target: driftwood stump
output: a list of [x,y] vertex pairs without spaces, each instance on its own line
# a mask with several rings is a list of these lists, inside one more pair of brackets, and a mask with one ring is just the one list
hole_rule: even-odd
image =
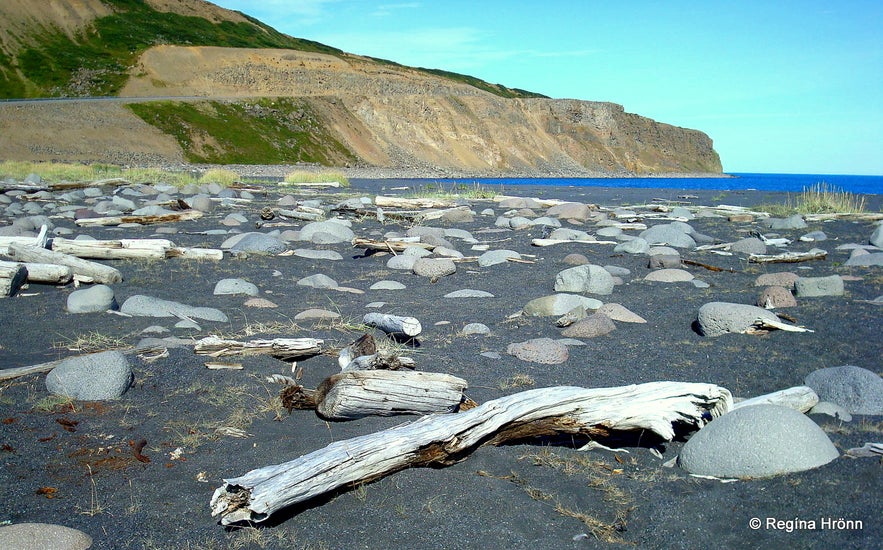
[[210,502],[211,512],[225,525],[241,522],[262,522],[277,510],[341,488],[374,480],[403,469],[416,466],[443,466],[462,461],[479,446],[563,434],[596,438],[620,431],[633,432],[650,431],[666,441],[674,438],[677,425],[697,429],[711,419],[727,412],[733,406],[729,390],[710,384],[667,382],[654,382],[623,387],[590,389],[575,387],[556,387],[531,390],[487,402],[463,413],[427,415],[413,422],[368,435],[332,443],[324,448],[285,463],[256,469],[236,478],[228,479],[214,493]]

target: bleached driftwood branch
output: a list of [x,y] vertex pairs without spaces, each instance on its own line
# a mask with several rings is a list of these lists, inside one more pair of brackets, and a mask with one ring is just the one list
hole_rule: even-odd
[[603,241],[579,239],[550,239],[536,238],[531,241],[531,245],[539,247],[543,247],[561,244],[573,243],[578,244],[617,244],[617,241]]
[[793,252],[789,252],[773,255],[767,255],[753,254],[749,255],[748,260],[751,263],[798,263],[806,261],[819,260],[824,260],[828,254],[825,250],[817,249],[813,249],[805,253]]
[[422,330],[422,326],[419,320],[413,317],[399,316],[388,314],[383,314],[374,312],[363,315],[363,324],[378,328],[388,334],[403,334],[410,337],[414,337],[420,334]]
[[794,409],[804,413],[808,411],[818,403],[819,399],[817,394],[810,388],[806,386],[798,386],[789,388],[751,398],[738,402],[733,405],[733,409],[760,404],[770,404],[782,406]]
[[75,276],[85,276],[97,283],[108,284],[123,282],[122,274],[115,268],[67,254],[27,245],[12,243],[9,247],[9,256],[17,261],[26,262],[56,264],[70,267]]
[[312,338],[280,338],[268,340],[254,340],[246,342],[222,339],[214,336],[210,336],[197,341],[194,346],[194,352],[199,355],[205,355],[213,357],[219,357],[235,355],[268,355],[284,361],[295,360],[299,358],[312,356],[321,353],[321,346],[325,341]]
[[404,251],[407,247],[415,246],[429,250],[433,250],[435,245],[420,242],[418,237],[412,238],[404,238],[380,241],[362,238],[355,238],[352,242],[353,247],[370,250],[391,252],[395,253]]
[[712,384],[667,382],[653,382],[644,384],[610,388],[553,387],[526,391],[491,401],[459,414],[435,414],[422,417],[414,422],[363,436],[332,443],[324,448],[285,463],[256,469],[236,478],[228,479],[213,494],[209,505],[213,516],[219,516],[222,524],[264,521],[275,511],[343,487],[374,480],[403,469],[416,466],[443,466],[462,461],[479,446],[562,434],[601,437],[620,431],[631,432],[651,431],[666,441],[673,439],[677,424],[699,429],[709,420],[731,410],[732,398],[728,390]]
[[76,225],[84,227],[107,226],[114,226],[129,223],[137,223],[143,225],[147,225],[181,221],[193,220],[202,217],[203,213],[197,210],[188,210],[159,215],[129,215],[94,218],[84,218],[76,220]]
[[374,200],[374,204],[379,207],[408,208],[408,209],[419,208],[448,208],[456,206],[452,201],[450,201],[428,198],[408,198],[384,196],[376,196]]

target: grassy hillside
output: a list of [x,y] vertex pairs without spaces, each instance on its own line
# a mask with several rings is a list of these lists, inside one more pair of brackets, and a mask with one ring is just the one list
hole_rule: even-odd
[[203,18],[156,11],[141,0],[103,0],[114,7],[116,14],[96,19],[92,27],[73,39],[58,29],[40,29],[29,40],[33,45],[18,53],[18,66],[22,75],[16,75],[8,57],[0,57],[0,72],[5,78],[0,83],[0,97],[115,95],[125,82],[128,69],[146,49],[159,44],[194,45],[232,47],[285,48],[341,55],[340,50],[315,42],[289,37],[253,19],[248,23],[223,22],[215,24]]
[[329,126],[311,107],[308,100],[268,98],[255,101],[241,102],[202,101],[198,102],[172,102],[168,101],[130,104],[128,108],[145,121],[177,139],[189,162],[215,164],[289,164],[304,162],[339,166],[357,160],[355,154],[326,131]]
[[[341,50],[315,42],[287,36],[252,18],[244,16],[249,22],[212,22],[204,18],[157,11],[141,0],[102,0],[114,8],[115,14],[96,19],[91,27],[72,38],[60,29],[42,26],[34,29],[25,42],[30,44],[13,59],[0,53],[0,98],[103,96],[116,95],[126,82],[128,70],[146,49],[161,44],[205,46],[291,49],[344,56]],[[503,97],[538,97],[534,94],[488,83],[476,78],[443,71],[419,69],[439,76],[466,83]]]

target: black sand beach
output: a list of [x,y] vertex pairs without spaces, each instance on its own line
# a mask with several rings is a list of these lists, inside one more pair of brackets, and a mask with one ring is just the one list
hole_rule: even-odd
[[[236,357],[243,370],[209,370],[188,344],[151,363],[132,357],[135,383],[118,401],[49,403],[43,374],[0,382],[0,479],[6,491],[0,505],[0,523],[49,522],[83,530],[99,549],[262,548],[699,548],[874,548],[881,539],[881,459],[842,457],[816,470],[731,483],[691,477],[683,470],[662,465],[677,456],[686,436],[655,448],[632,444],[623,451],[578,451],[579,442],[543,441],[479,449],[462,462],[446,468],[413,468],[285,510],[257,527],[224,528],[210,515],[209,498],[222,481],[256,468],[288,461],[337,441],[398,425],[414,417],[369,418],[327,423],[311,411],[284,411],[276,399],[281,387],[265,379],[272,374],[292,375],[289,364],[267,357]],[[881,373],[880,306],[868,302],[883,294],[883,278],[878,267],[844,267],[849,252],[834,249],[844,243],[866,243],[874,224],[850,219],[810,223],[807,229],[782,233],[796,252],[819,246],[830,252],[826,260],[799,264],[749,264],[744,257],[681,250],[682,257],[724,269],[684,266],[709,287],[645,282],[647,255],[613,254],[613,247],[566,244],[541,248],[530,245],[544,228],[487,232],[504,210],[489,200],[470,202],[476,212],[493,207],[496,216],[476,216],[472,222],[426,224],[464,229],[492,247],[518,251],[531,261],[483,267],[467,261],[454,274],[434,281],[385,267],[389,256],[369,255],[346,244],[288,243],[291,248],[333,249],[344,256],[340,262],[273,256],[225,257],[222,261],[150,260],[106,261],[123,272],[124,282],[113,286],[118,303],[137,293],[222,310],[229,323],[201,322],[202,331],[172,328],[177,319],[126,318],[106,313],[70,315],[64,307],[72,288],[30,284],[19,296],[0,300],[0,368],[20,367],[114,346],[133,347],[151,324],[171,329],[166,335],[192,340],[213,334],[236,338],[319,337],[328,353],[298,362],[308,389],[339,370],[335,352],[364,333],[356,327],[372,301],[387,302],[379,311],[419,318],[423,327],[418,346],[402,351],[416,360],[417,370],[452,374],[468,381],[467,396],[480,403],[526,389],[565,385],[596,388],[663,380],[719,384],[738,397],[751,397],[802,384],[806,374],[823,367],[854,365]],[[506,354],[508,344],[541,337],[561,338],[553,318],[514,316],[530,299],[552,294],[555,276],[571,253],[584,254],[592,264],[621,266],[631,272],[602,302],[617,302],[646,319],[646,324],[617,323],[616,331],[569,348],[569,360],[556,366],[526,362]],[[801,299],[786,313],[814,332],[702,337],[691,327],[701,305],[713,301],[754,304],[760,289],[753,284],[759,274],[791,270],[806,276],[845,275],[845,296]],[[612,207],[672,201],[688,205],[755,205],[783,201],[778,193],[642,189],[527,187],[503,189],[507,195],[574,201]],[[232,211],[242,211],[250,221],[239,230],[253,232],[261,210],[287,193],[334,203],[344,196],[408,193],[409,180],[358,180],[346,191],[254,190],[255,200],[232,209],[220,208],[198,220],[165,225],[178,232],[160,235],[181,246],[218,247],[226,236],[200,234]],[[881,438],[882,418],[856,416],[849,422],[812,414],[840,452]],[[761,229],[759,224],[707,217],[689,222],[698,231],[726,243]],[[245,296],[213,296],[215,282],[233,276],[252,282],[277,309],[245,308]],[[54,224],[101,239],[156,237],[157,227],[77,229],[72,220],[56,219]],[[406,230],[411,224],[352,217],[352,229],[358,237],[379,238],[388,231]],[[297,280],[320,272],[363,294],[297,286]],[[312,307],[340,313],[339,321],[294,321],[295,315]],[[444,295],[465,288],[489,291],[495,298],[449,299]],[[368,287],[384,278],[403,282],[406,290],[379,292]],[[463,325],[479,322],[491,328],[487,336],[462,336]],[[801,243],[795,239],[813,229],[827,233],[825,243]],[[220,436],[217,427],[238,426],[248,437]],[[880,211],[880,195],[868,197],[868,210]],[[129,443],[146,440],[141,459]],[[748,526],[752,517],[763,520],[760,530]],[[851,529],[837,529],[839,519],[850,520]],[[455,240],[464,255],[479,254]],[[592,232],[596,227],[562,224]],[[499,352],[499,360],[481,353]]]

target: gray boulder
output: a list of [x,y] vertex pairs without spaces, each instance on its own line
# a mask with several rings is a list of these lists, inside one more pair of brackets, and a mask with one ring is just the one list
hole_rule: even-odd
[[418,258],[413,265],[413,272],[420,276],[430,278],[437,278],[447,276],[455,273],[457,269],[455,264],[451,259],[441,258]]
[[66,306],[68,313],[84,313],[103,312],[109,310],[119,309],[112,288],[106,285],[101,284],[88,288],[74,291],[68,296]]
[[527,303],[522,310],[524,314],[530,316],[561,316],[577,307],[582,307],[586,309],[596,310],[602,306],[602,302],[596,299],[574,294],[563,294],[556,294],[534,299]]
[[492,298],[495,296],[493,294],[485,291],[473,289],[463,289],[455,291],[449,293],[444,296],[446,298]]
[[227,322],[229,318],[222,312],[214,308],[189,306],[184,304],[143,295],[133,295],[124,302],[120,308],[120,312],[133,316],[156,317],[180,317],[197,318],[212,321]]
[[493,250],[485,252],[478,257],[478,265],[482,267],[487,267],[503,263],[508,263],[508,258],[520,259],[521,255],[517,252],[511,250],[502,249],[498,250]]
[[847,365],[820,369],[812,372],[805,378],[805,384],[813,389],[818,394],[820,401],[828,401],[841,406],[853,414],[874,415],[883,415],[883,378],[871,371],[860,367]]
[[603,295],[611,294],[614,287],[614,281],[612,275],[600,265],[586,264],[566,269],[558,273],[555,280],[554,289],[557,292],[582,293],[589,293]]
[[650,248],[648,241],[641,237],[637,237],[616,245],[614,248],[614,253],[646,254]]
[[883,225],[878,224],[878,225],[871,235],[869,239],[869,243],[879,248],[883,249]]
[[296,284],[300,286],[323,289],[336,288],[340,285],[335,280],[323,274],[316,274],[299,279]]
[[386,266],[390,269],[407,271],[411,271],[418,258],[416,255],[401,254],[392,257],[387,261]]
[[336,261],[343,260],[343,256],[338,252],[331,250],[300,249],[299,249],[293,250],[293,255],[299,257],[310,259]]
[[839,453],[823,430],[813,421],[798,411],[790,408],[765,404],[738,408],[712,421],[688,440],[678,458],[679,465],[692,474],[725,478],[764,477],[816,468],[828,463],[839,457]]
[[85,550],[91,547],[94,540],[88,535],[79,530],[60,525],[40,523],[19,523],[0,526],[0,548],[12,550]]
[[765,309],[750,305],[722,302],[709,302],[700,307],[697,319],[699,333],[705,336],[714,337],[729,333],[741,333],[753,326],[757,319],[764,319],[772,321],[778,321],[778,317],[773,313]]
[[284,252],[287,248],[286,244],[279,238],[260,233],[247,233],[230,248],[231,253],[238,254],[242,253],[249,254],[272,255],[278,254]]
[[764,223],[769,229],[778,230],[789,230],[802,229],[808,227],[804,220],[798,213],[787,218],[768,218]]
[[798,304],[792,292],[786,288],[779,286],[770,286],[763,289],[757,300],[756,305],[763,308],[768,309],[794,307]]
[[612,320],[603,313],[597,312],[577,321],[573,324],[562,331],[562,336],[570,338],[593,338],[608,334],[617,328]]
[[800,297],[842,296],[844,293],[844,284],[842,279],[838,274],[824,277],[800,277],[795,282],[795,296]]
[[755,286],[780,286],[789,289],[793,289],[795,281],[800,277],[796,273],[790,272],[776,272],[759,275],[755,281]]
[[853,255],[843,264],[846,266],[871,267],[869,266],[883,266],[883,253],[871,253],[867,254]]
[[489,327],[481,323],[470,323],[465,325],[461,331],[461,334],[466,335],[487,335],[491,332]]
[[46,376],[46,387],[49,392],[78,400],[95,401],[117,399],[128,389],[133,380],[133,374],[127,358],[121,352],[113,350],[84,356],[72,357],[64,360]]
[[737,253],[746,254],[767,254],[767,249],[766,245],[761,239],[754,237],[750,237],[741,239],[735,242],[730,246],[730,250]]
[[562,342],[548,338],[539,338],[528,341],[510,344],[507,348],[507,353],[525,361],[543,364],[559,364],[565,362],[569,356],[569,352],[567,346]]
[[668,224],[661,224],[650,227],[639,234],[639,236],[652,245],[660,244],[678,248],[683,248],[692,249],[696,248],[696,243],[689,233],[689,225],[678,222]]
[[229,278],[227,279],[222,279],[216,283],[213,293],[215,295],[241,295],[256,296],[260,293],[258,287],[254,284],[238,278]]
[[354,232],[348,227],[340,222],[328,220],[329,221],[313,222],[308,224],[303,227],[300,232],[300,239],[306,241],[314,241],[314,235],[321,233],[332,236],[330,242],[328,237],[324,235],[320,237],[324,244],[329,244],[347,242],[351,242],[355,236]]

